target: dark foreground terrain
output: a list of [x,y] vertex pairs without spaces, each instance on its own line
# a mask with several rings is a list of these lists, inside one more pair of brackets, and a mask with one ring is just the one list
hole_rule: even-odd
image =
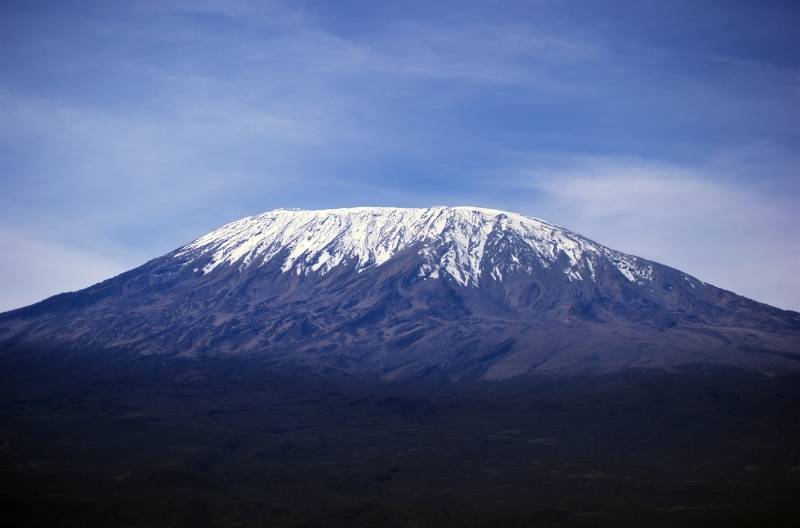
[[800,377],[767,378],[745,370],[697,366],[674,372],[633,370],[603,376],[566,379],[528,378],[458,387],[378,386],[302,372],[277,372],[250,361],[225,359],[180,361],[116,356],[71,358],[30,353],[0,358],[0,525],[5,526],[77,527],[96,526],[276,527],[312,526],[795,526],[800,513]]

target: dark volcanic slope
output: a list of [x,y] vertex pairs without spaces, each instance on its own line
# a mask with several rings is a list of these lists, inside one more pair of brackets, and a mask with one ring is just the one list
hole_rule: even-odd
[[364,208],[326,211],[276,211],[230,224],[176,251],[119,276],[79,292],[64,294],[0,316],[0,341],[6,350],[37,348],[77,351],[108,350],[172,356],[255,356],[274,365],[299,365],[316,370],[393,381],[416,379],[502,379],[528,373],[611,372],[627,367],[672,367],[696,362],[745,366],[766,373],[788,372],[800,367],[800,314],[766,306],[704,283],[677,270],[606,248],[564,229],[516,214],[470,208],[397,209]]

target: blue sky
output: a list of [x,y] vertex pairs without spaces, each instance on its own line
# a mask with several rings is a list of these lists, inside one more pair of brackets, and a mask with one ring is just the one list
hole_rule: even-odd
[[795,2],[677,1],[380,2],[112,1],[0,2],[0,183],[0,311],[99,281],[179,246],[232,219],[280,207],[479,205],[526,213],[563,225],[609,246],[677,267],[703,280],[777,306],[800,310],[800,173],[800,5]]

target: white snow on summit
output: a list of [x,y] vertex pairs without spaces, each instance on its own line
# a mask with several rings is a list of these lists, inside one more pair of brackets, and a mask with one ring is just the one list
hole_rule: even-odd
[[399,252],[417,244],[424,263],[419,270],[420,276],[433,279],[447,277],[462,285],[477,285],[481,279],[481,270],[489,268],[492,280],[502,280],[504,270],[517,269],[532,273],[532,268],[521,261],[519,254],[512,254],[510,262],[494,263],[485,251],[491,233],[514,232],[535,255],[544,267],[561,266],[570,280],[594,279],[594,266],[599,258],[608,259],[631,282],[642,283],[652,278],[652,267],[647,261],[612,250],[565,229],[534,218],[503,211],[473,207],[439,207],[427,208],[364,207],[321,210],[276,210],[232,222],[186,245],[176,253],[176,257],[211,257],[201,270],[207,273],[222,265],[237,265],[241,268],[268,262],[282,253],[281,271],[300,275],[313,272],[323,274],[344,263],[353,264],[359,272],[374,266],[380,266]]

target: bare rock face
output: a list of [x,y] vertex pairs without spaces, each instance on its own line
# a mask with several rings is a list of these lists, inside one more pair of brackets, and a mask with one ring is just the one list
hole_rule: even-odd
[[395,383],[423,378],[454,382],[480,379],[495,380],[528,374],[579,374],[604,373],[635,367],[670,369],[681,365],[709,363],[748,367],[770,375],[800,369],[800,314],[761,304],[710,285],[667,266],[618,252],[544,221],[512,213],[469,207],[435,207],[426,209],[362,208],[313,211],[279,210],[233,222],[185,246],[105,282],[0,315],[0,344],[5,352],[40,348],[75,353],[89,350],[180,357],[251,356],[270,363]]

